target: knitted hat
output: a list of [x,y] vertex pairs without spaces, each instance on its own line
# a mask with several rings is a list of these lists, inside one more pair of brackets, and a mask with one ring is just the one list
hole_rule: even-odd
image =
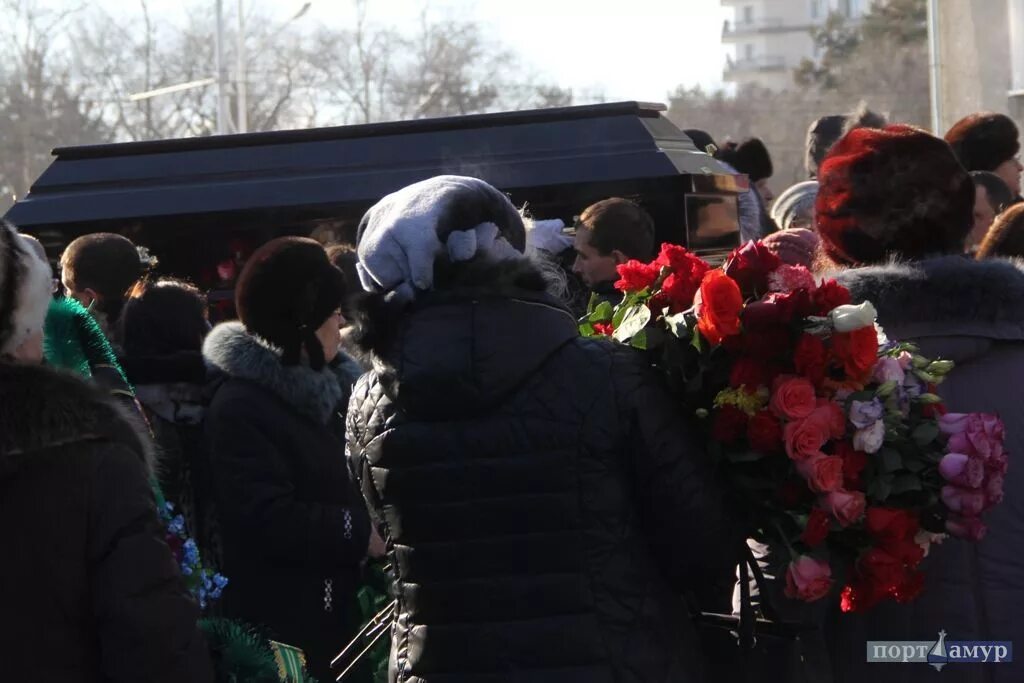
[[52,298],[53,286],[52,270],[48,262],[40,258],[31,244],[19,234],[16,228],[6,221],[0,221],[0,355],[11,354],[34,333],[42,332],[49,303]]
[[771,218],[781,230],[788,230],[792,225],[793,221],[808,214],[813,219],[815,202],[817,197],[819,186],[818,182],[813,180],[799,183],[792,186],[783,192],[774,202],[771,212]]
[[727,163],[740,172],[749,176],[751,181],[755,183],[761,180],[769,178],[773,175],[773,166],[770,154],[762,141],[758,138],[750,138],[740,144],[729,143],[716,154],[716,158]]
[[972,225],[975,190],[969,175],[956,159],[947,143],[921,130],[902,125],[894,125],[881,129],[860,128],[851,132],[836,144],[821,166],[819,180],[820,186],[816,204],[816,222],[826,254],[839,264],[852,265],[878,263],[892,254],[908,258],[918,258],[928,254],[959,252]]
[[383,198],[366,213],[358,227],[357,246],[359,260],[357,267],[362,286],[366,291],[384,293],[395,299],[409,301],[415,298],[416,292],[432,289],[435,259],[445,254],[453,262],[467,261],[482,253],[496,260],[520,257],[525,249],[526,238],[523,220],[507,196],[484,181],[475,178],[449,175],[435,177],[406,187]]
[[318,370],[324,365],[322,346],[314,333],[341,304],[346,293],[343,274],[330,263],[323,247],[313,240],[299,237],[282,237],[270,241],[255,251],[241,272],[235,289],[235,304],[239,318],[249,332],[281,349],[283,365],[297,365],[304,345],[312,368]]
[[992,171],[1018,154],[1020,149],[1018,128],[1008,116],[996,113],[974,113],[960,120],[946,133],[945,139],[951,146],[956,156],[968,171]]

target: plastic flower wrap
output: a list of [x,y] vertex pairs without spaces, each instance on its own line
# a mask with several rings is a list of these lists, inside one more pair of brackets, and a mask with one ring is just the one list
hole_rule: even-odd
[[165,501],[160,507],[161,516],[166,526],[166,534],[165,539],[175,556],[187,587],[199,603],[201,608],[205,609],[213,602],[219,599],[228,582],[226,577],[202,566],[199,550],[194,540],[188,536],[183,516],[175,513],[174,504]]
[[749,536],[789,552],[784,594],[806,602],[837,595],[844,611],[866,611],[883,600],[910,601],[919,595],[924,581],[919,566],[930,545],[950,535],[977,542],[985,533],[982,513],[1000,501],[1007,465],[1003,425],[995,415],[947,414],[935,390],[954,365],[922,357],[915,345],[888,340],[875,323],[876,309],[868,302],[853,305],[849,291],[831,279],[819,283],[805,267],[785,265],[760,243],[752,242],[733,252],[722,268],[715,270],[680,246],[666,245],[650,265],[632,261],[619,267],[622,302],[617,306],[594,301],[580,325],[583,336],[605,336],[651,353],[687,412],[706,430],[709,451],[738,495],[749,504],[758,523]]

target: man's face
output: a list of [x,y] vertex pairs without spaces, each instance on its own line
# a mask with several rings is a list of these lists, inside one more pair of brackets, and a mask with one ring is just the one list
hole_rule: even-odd
[[594,247],[590,243],[591,231],[581,228],[576,230],[574,245],[576,256],[572,271],[577,274],[588,288],[592,289],[597,285],[604,282],[613,282],[618,280],[617,265],[626,261],[621,253],[617,250],[608,255],[603,255]]

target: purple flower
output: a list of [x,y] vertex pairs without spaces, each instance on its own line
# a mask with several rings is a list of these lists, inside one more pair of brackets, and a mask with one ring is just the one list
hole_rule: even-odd
[[961,453],[949,453],[942,458],[939,467],[939,472],[945,480],[955,485],[971,489],[980,488],[985,478],[985,470],[983,462],[977,458],[973,458]]
[[985,507],[985,495],[981,490],[963,488],[951,485],[946,485],[941,490],[941,497],[944,504],[952,511],[970,517],[979,515]]
[[859,429],[863,429],[872,425],[882,418],[884,410],[883,404],[876,397],[869,401],[863,401],[853,400],[849,411],[850,417],[850,421]]
[[951,515],[946,522],[946,528],[949,533],[954,536],[976,542],[981,540],[985,536],[987,529],[983,522],[976,517],[963,517],[955,515]]

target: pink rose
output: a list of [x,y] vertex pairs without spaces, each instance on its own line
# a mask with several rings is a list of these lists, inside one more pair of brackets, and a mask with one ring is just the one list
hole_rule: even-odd
[[945,485],[941,490],[941,498],[944,504],[953,512],[960,513],[966,516],[977,516],[982,512],[985,506],[985,494],[980,490],[963,488],[952,485]]
[[983,522],[976,517],[964,517],[952,515],[946,520],[946,530],[952,535],[956,537],[976,542],[982,540],[987,532],[987,528]]
[[832,587],[831,570],[827,562],[815,559],[806,555],[802,555],[789,564],[786,574],[786,586],[784,592],[787,597],[809,602],[815,601],[826,596]]
[[773,412],[780,418],[794,420],[806,418],[813,411],[817,404],[814,387],[809,381],[801,377],[783,376],[777,379],[774,385],[770,405]]
[[945,480],[955,485],[971,489],[978,489],[984,480],[985,468],[981,460],[959,453],[948,453],[941,460],[939,466],[939,472]]
[[784,428],[784,438],[787,455],[793,460],[798,461],[804,460],[820,453],[821,448],[829,440],[829,428],[823,419],[809,418],[787,423]]
[[949,435],[959,434],[966,431],[968,422],[969,414],[959,413],[949,413],[939,417],[938,423],[941,433]]
[[1008,455],[1004,452],[1000,452],[999,454],[994,456],[987,461],[985,461],[985,467],[987,472],[1000,474],[1006,476],[1008,469]]
[[984,486],[986,508],[1002,502],[1004,495],[1003,489],[1004,485],[1004,476],[994,473],[989,476]]
[[817,288],[814,276],[808,268],[802,265],[790,265],[782,264],[768,275],[768,284],[771,292],[788,293],[801,288],[811,292]]
[[813,492],[824,493],[839,490],[843,482],[843,470],[844,462],[842,458],[837,456],[828,456],[819,453],[805,460],[797,462],[796,469],[807,481],[809,487]]
[[827,399],[819,398],[816,409],[812,414],[813,417],[822,419],[829,427],[831,438],[836,439],[842,438],[846,432],[846,417],[841,406],[837,403]]
[[884,357],[878,360],[873,373],[873,378],[876,382],[881,383],[892,381],[902,385],[905,377],[905,371],[897,359],[889,357]]
[[819,502],[820,506],[832,515],[838,521],[841,526],[845,527],[859,520],[864,514],[866,503],[865,495],[860,492],[853,492],[841,490],[830,492],[820,497]]

